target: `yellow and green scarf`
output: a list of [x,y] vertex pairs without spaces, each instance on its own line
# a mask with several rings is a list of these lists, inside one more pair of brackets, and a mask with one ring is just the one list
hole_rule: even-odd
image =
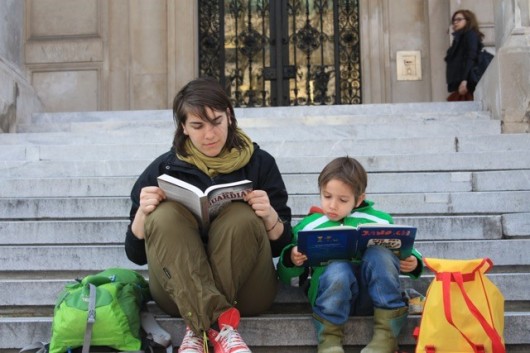
[[217,156],[213,157],[206,156],[195,147],[189,138],[185,141],[185,146],[188,156],[186,157],[177,154],[177,157],[181,160],[192,164],[211,177],[213,177],[219,174],[227,174],[239,169],[246,165],[249,161],[254,151],[254,147],[250,137],[245,134],[242,130],[238,128],[235,133],[247,144],[244,148],[240,150],[233,148],[230,151],[225,148]]

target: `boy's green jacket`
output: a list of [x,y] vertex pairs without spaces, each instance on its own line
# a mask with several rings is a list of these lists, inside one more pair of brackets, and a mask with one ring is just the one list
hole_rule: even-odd
[[[298,233],[300,230],[307,229],[327,228],[342,225],[346,225],[355,227],[360,224],[369,223],[385,223],[390,224],[394,223],[392,217],[387,213],[374,209],[372,201],[366,200],[359,207],[351,211],[351,214],[342,220],[342,222],[329,220],[318,208],[312,208],[309,215],[302,219],[293,229],[293,238],[292,243],[286,246],[282,251],[277,265],[278,275],[281,281],[290,285],[293,278],[299,279],[307,269],[301,266],[288,266],[285,264],[290,263],[290,253],[292,248],[297,245]],[[315,302],[318,288],[319,278],[326,268],[326,266],[319,266],[312,268],[308,294],[310,304],[313,306]],[[414,248],[412,253],[418,260],[418,267],[413,272],[405,274],[413,278],[419,278],[423,270],[422,255]]]

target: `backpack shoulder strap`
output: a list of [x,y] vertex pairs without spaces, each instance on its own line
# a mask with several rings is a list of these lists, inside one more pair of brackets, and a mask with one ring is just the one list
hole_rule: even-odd
[[153,314],[147,310],[143,310],[141,313],[141,325],[147,336],[147,338],[160,345],[166,348],[167,353],[173,352],[173,347],[171,339],[171,335],[160,326],[156,320]]
[[473,303],[471,299],[468,295],[464,286],[464,281],[462,273],[458,272],[444,272],[446,273],[437,274],[437,276],[442,282],[443,299],[444,312],[446,320],[457,330],[473,349],[475,353],[480,351],[479,347],[483,347],[482,344],[476,343],[474,342],[454,323],[451,311],[451,295],[450,284],[455,282],[459,290],[469,311],[480,324],[484,331],[491,340],[493,353],[505,353],[506,351],[500,335],[495,327],[489,324],[488,322]]
[[22,348],[19,352],[20,353],[26,352],[41,353],[47,353],[48,351],[49,343],[40,341],[28,345]]
[[87,321],[82,352],[83,353],[89,353],[92,334],[92,328],[96,319],[96,287],[93,283],[89,283],[89,293],[88,314]]

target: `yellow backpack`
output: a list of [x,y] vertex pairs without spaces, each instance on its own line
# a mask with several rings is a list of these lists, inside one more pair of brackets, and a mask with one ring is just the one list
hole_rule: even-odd
[[423,258],[425,265],[434,273],[435,277],[427,290],[425,304],[421,319],[420,326],[415,328],[414,335],[417,341],[415,353],[506,353],[503,337],[504,321],[504,297],[497,287],[484,275],[494,265],[489,258],[468,260],[450,260],[430,258]]

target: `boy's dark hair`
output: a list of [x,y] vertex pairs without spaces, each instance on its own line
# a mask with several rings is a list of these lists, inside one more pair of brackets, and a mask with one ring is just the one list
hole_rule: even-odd
[[177,153],[183,156],[189,156],[185,148],[185,143],[188,137],[184,133],[182,125],[186,122],[187,116],[190,113],[197,115],[204,121],[211,122],[207,115],[206,108],[227,113],[230,120],[227,139],[225,147],[229,150],[233,148],[242,149],[246,143],[236,134],[237,126],[237,122],[232,104],[226,92],[218,81],[209,77],[201,77],[193,80],[186,84],[176,95],[173,102],[173,117],[176,127],[173,143],[173,147]]
[[356,198],[365,193],[367,186],[367,174],[364,168],[356,159],[346,156],[344,157],[340,157],[333,160],[326,165],[321,172],[318,178],[319,191],[330,181],[334,179],[339,180],[350,186]]

